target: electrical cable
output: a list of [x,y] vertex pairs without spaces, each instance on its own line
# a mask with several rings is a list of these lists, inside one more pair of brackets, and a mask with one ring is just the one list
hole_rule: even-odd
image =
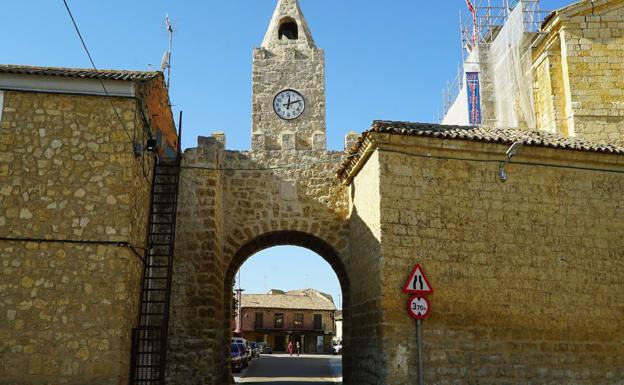
[[137,250],[138,249],[146,250],[147,249],[142,247],[133,245],[129,242],[125,241],[109,241],[87,240],[56,239],[42,238],[18,237],[0,237],[0,241],[17,242],[49,243],[58,243],[81,244],[108,245],[120,247],[126,247],[130,249],[136,257],[140,259],[143,263],[143,256],[141,256]]
[[[88,49],[71,11],[66,0],[62,0],[69,15],[80,40],[85,51],[89,59],[94,70],[98,71],[93,59]],[[121,124],[128,137],[133,145],[132,137],[129,132],[126,126],[113,103],[112,98],[107,89],[102,79],[98,77],[98,79],[102,87],[117,118]]]
[[[587,171],[593,171],[611,173],[624,174],[624,170],[618,170],[599,168],[551,164],[534,162],[518,161],[509,160],[508,164],[544,167],[557,168],[569,169]],[[433,159],[465,161],[481,163],[494,163],[499,164],[507,160],[472,159],[469,158],[455,157],[435,156],[430,154],[415,154],[403,151],[384,149],[378,149],[382,152],[396,153],[416,157]]]
[[[118,120],[126,134],[131,143],[134,151],[135,143],[125,123],[114,105],[112,98],[105,85],[103,79],[97,77],[108,100]],[[62,0],[74,27],[77,34],[93,68],[96,71],[98,71],[91,54],[80,31],[76,21],[72,13],[66,0]],[[143,173],[145,178],[149,185],[150,182],[144,171]],[[143,170],[143,163],[141,167]]]
[[[396,153],[416,157],[432,159],[449,160],[465,161],[481,163],[494,163],[499,164],[507,159],[498,160],[486,159],[474,159],[458,157],[438,156],[427,154],[416,154],[404,151],[374,148],[376,149],[368,150],[358,154],[353,154],[346,157],[347,158],[361,157],[367,154],[372,153],[377,150],[384,152]],[[333,163],[333,160],[326,160],[309,163],[305,166],[297,165],[281,166],[258,168],[225,168],[215,167],[193,166],[181,166],[182,169],[201,169],[215,171],[267,171],[285,169],[305,169],[309,165],[328,163]],[[510,161],[509,164],[513,164],[557,168],[561,168],[588,171],[592,171],[616,173],[624,173],[624,171],[591,167],[584,167],[530,162],[514,161]]]
[[[346,156],[343,161],[352,158],[360,158],[377,150],[385,152],[396,153],[416,157],[432,159],[451,160],[464,161],[482,163],[494,163],[498,164],[507,161],[507,159],[495,160],[497,159],[474,159],[458,157],[441,156],[437,156],[429,154],[417,154],[405,151],[386,149],[374,148]],[[180,166],[181,169],[201,169],[215,171],[266,171],[286,169],[305,169],[310,165],[330,163],[335,163],[337,160],[322,160],[314,162],[308,163],[304,165],[298,164],[283,166],[248,168],[192,166]],[[586,167],[566,165],[562,165],[522,161],[512,161],[507,162],[510,164],[545,167],[570,169],[588,171],[594,171],[612,173],[624,173],[624,170],[618,170],[595,167]]]

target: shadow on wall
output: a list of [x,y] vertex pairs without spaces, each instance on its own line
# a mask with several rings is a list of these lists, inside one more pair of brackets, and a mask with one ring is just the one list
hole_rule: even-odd
[[[349,222],[350,252],[351,256],[348,267],[350,276],[351,292],[348,319],[349,325],[345,328],[348,332],[348,341],[343,344],[343,348],[348,356],[349,374],[344,376],[344,384],[355,385],[372,385],[385,384],[386,372],[386,358],[384,354],[383,311],[381,260],[381,246],[379,241],[371,230],[371,224],[366,222],[359,214],[357,207],[353,207]],[[369,207],[362,210],[373,210],[378,209]]]

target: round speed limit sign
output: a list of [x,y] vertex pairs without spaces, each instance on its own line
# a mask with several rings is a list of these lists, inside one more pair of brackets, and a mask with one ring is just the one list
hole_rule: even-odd
[[429,317],[430,313],[431,307],[427,299],[423,297],[413,296],[408,301],[408,312],[411,317],[417,319],[424,319]]

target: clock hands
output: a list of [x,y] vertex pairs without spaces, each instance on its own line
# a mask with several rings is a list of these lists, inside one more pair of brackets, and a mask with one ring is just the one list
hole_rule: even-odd
[[301,99],[294,101],[291,102],[289,96],[289,101],[286,103],[282,105],[284,106],[288,109],[289,109],[291,105],[298,103],[301,103],[302,101]]

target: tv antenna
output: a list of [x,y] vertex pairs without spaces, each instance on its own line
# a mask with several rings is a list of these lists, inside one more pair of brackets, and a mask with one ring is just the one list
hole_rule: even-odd
[[165,23],[169,38],[168,46],[168,50],[164,54],[161,61],[161,71],[163,72],[167,71],[167,78],[166,85],[168,89],[170,85],[171,75],[171,54],[172,50],[173,30],[168,14],[166,14],[165,19]]

